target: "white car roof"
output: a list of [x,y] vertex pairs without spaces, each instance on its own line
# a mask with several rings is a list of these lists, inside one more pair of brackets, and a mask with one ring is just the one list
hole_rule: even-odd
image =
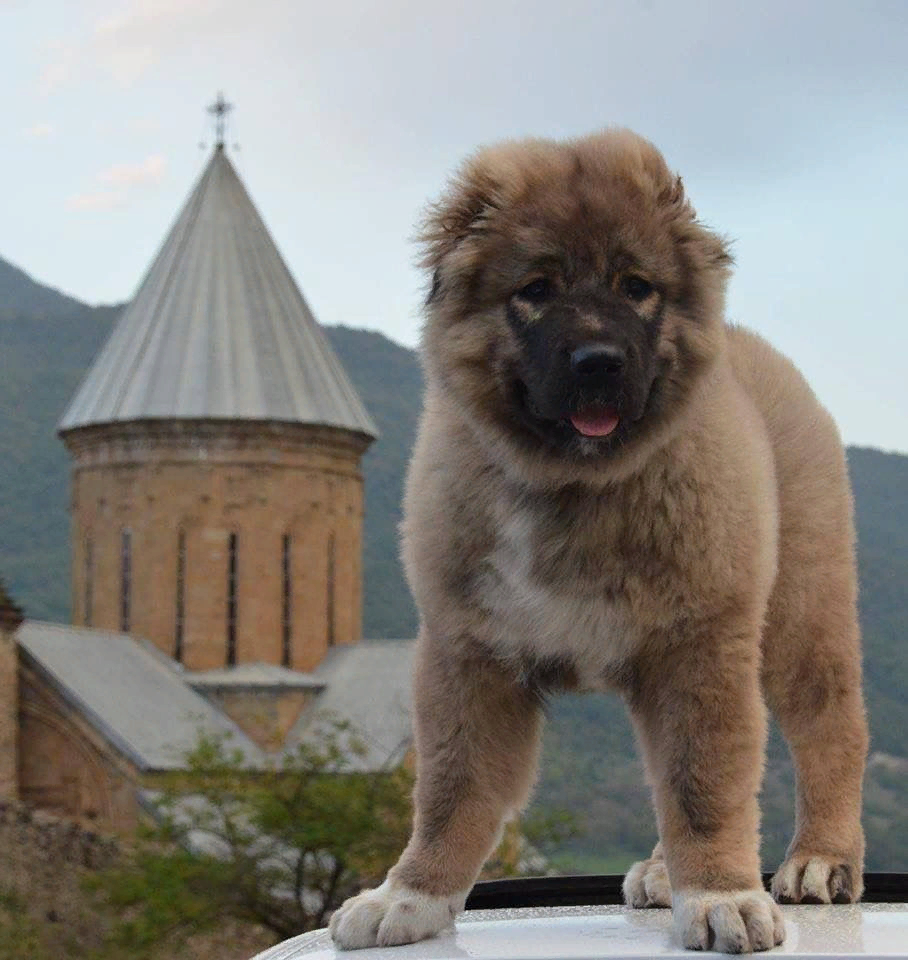
[[[683,950],[671,937],[671,913],[668,909],[634,910],[619,906],[591,906],[467,911],[458,918],[455,928],[427,941],[394,948],[369,948],[352,952],[336,951],[325,929],[298,936],[259,954],[254,960],[453,960],[614,960],[645,957],[691,958],[721,955]],[[908,958],[908,905],[901,903],[783,907],[788,932],[784,944],[762,956],[780,955],[807,960],[835,958]]]

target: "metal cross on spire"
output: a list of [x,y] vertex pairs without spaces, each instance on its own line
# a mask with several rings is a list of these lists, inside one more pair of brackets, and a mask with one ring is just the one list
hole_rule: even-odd
[[212,104],[207,107],[207,112],[214,117],[216,143],[215,142],[216,149],[223,149],[225,141],[226,118],[228,113],[233,109],[233,104],[226,101],[222,92],[218,92],[216,100]]

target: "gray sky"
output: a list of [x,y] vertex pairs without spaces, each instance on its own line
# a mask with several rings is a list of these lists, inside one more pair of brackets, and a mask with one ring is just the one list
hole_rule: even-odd
[[129,298],[206,160],[199,141],[212,142],[204,107],[221,88],[236,106],[227,138],[241,147],[231,156],[312,307],[322,322],[376,328],[408,346],[417,341],[422,287],[410,241],[418,214],[462,157],[480,143],[520,135],[571,136],[617,122],[652,138],[681,175],[702,218],[733,239],[738,265],[731,289],[730,316],[762,332],[799,364],[852,443],[908,450],[908,0],[787,2],[472,0],[333,0],[0,0],[0,61],[3,65],[5,122],[0,129],[0,254],[41,280],[93,304]]

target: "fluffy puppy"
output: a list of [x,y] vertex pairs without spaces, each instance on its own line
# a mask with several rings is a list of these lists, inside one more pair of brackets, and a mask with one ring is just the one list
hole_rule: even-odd
[[522,807],[534,780],[544,697],[560,689],[613,689],[627,701],[652,789],[660,842],[650,859],[633,866],[624,883],[630,906],[673,906],[676,934],[685,947],[733,952],[769,949],[785,936],[781,912],[760,884],[758,791],[764,753],[767,705],[776,713],[798,769],[795,836],[771,889],[779,902],[849,902],[862,891],[861,781],[868,737],[862,700],[852,512],[845,458],[836,428],[796,369],[759,337],[724,322],[724,297],[731,261],[724,241],[699,223],[679,181],[653,145],[625,130],[562,143],[533,140],[487,148],[469,160],[427,218],[424,262],[433,277],[423,341],[427,394],[406,492],[402,553],[422,618],[413,693],[418,775],[412,840],[382,886],[347,901],[330,922],[340,947],[399,944],[430,936],[451,923],[507,819]]

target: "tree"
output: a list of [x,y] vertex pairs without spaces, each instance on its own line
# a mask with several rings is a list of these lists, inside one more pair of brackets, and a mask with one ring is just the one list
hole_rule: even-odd
[[165,942],[173,945],[228,918],[265,927],[280,939],[323,926],[333,909],[358,888],[379,881],[404,846],[409,833],[412,774],[400,763],[372,773],[357,770],[357,760],[366,753],[362,742],[347,723],[325,719],[314,738],[285,754],[266,770],[248,768],[240,751],[232,749],[226,739],[202,735],[186,759],[186,770],[155,798],[156,823],[145,832],[127,862],[105,873],[96,885],[119,916],[111,946],[129,947],[131,956],[151,955]]

